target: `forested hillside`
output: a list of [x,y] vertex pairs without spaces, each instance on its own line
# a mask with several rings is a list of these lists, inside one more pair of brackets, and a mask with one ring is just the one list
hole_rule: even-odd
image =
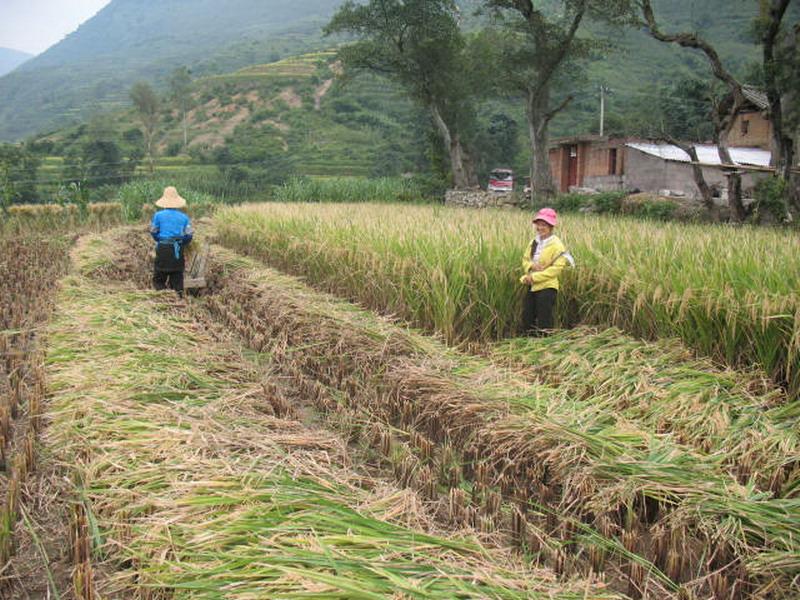
[[339,0],[205,0],[115,0],[76,31],[16,72],[0,79],[0,139],[13,140],[47,128],[57,128],[98,108],[108,108],[127,103],[127,90],[138,78],[160,82],[177,66],[189,65],[196,74],[219,73],[246,65],[279,59],[319,45],[319,31]]
[[[188,65],[196,76],[221,74],[249,65],[264,63],[332,46],[336,40],[323,40],[319,31],[341,0],[228,0],[222,9],[219,0],[113,0],[106,8],[57,45],[0,80],[0,139],[13,140],[44,130],[59,128],[99,109],[105,110],[128,103],[127,91],[135,80],[144,79],[163,85],[168,74],[177,66]],[[655,97],[658,105],[677,79],[707,69],[701,56],[657,43],[638,30],[610,31],[589,25],[592,34],[615,41],[614,47],[589,65],[585,75],[575,72],[566,84],[578,100],[555,130],[564,132],[596,126],[598,84],[610,85],[615,95],[609,106],[611,127],[631,127],[630,109],[641,105],[651,115]],[[717,44],[724,58],[742,75],[757,57],[757,49],[751,42],[752,22],[758,8],[757,0],[658,0],[657,9],[665,29],[697,30]],[[474,17],[477,0],[462,0],[464,21],[470,28],[487,20],[489,15]],[[797,21],[800,7],[795,5],[787,22]],[[487,81],[487,85],[497,86],[502,93],[501,81]]]

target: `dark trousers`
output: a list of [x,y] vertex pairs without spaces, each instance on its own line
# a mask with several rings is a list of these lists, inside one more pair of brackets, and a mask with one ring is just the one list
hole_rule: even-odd
[[155,270],[153,277],[153,285],[156,290],[164,290],[168,288],[176,291],[179,295],[183,295],[184,285],[184,271],[166,272]]
[[527,335],[545,335],[547,331],[554,329],[554,313],[557,296],[557,290],[549,288],[537,292],[527,291],[523,303],[523,332]]

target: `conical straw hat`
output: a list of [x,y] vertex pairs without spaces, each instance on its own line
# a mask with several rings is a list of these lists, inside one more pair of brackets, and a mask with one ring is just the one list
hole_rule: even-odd
[[177,209],[186,207],[187,203],[186,200],[179,195],[175,187],[170,186],[165,188],[163,195],[156,203],[156,206],[160,208],[170,208]]

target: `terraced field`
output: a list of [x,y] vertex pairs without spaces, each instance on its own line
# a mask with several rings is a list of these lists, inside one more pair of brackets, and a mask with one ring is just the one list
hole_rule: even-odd
[[[40,329],[47,389],[36,440],[41,471],[54,475],[62,503],[37,516],[37,493],[22,494],[24,520],[14,520],[8,532],[33,554],[7,558],[5,591],[32,590],[30,579],[19,575],[24,556],[59,556],[39,572],[51,591],[74,597],[219,598],[511,598],[788,599],[800,596],[800,445],[795,394],[741,351],[726,366],[723,354],[690,349],[674,319],[672,336],[663,336],[673,315],[649,307],[683,280],[662,260],[661,295],[639,294],[639,308],[664,318],[644,336],[629,324],[624,332],[590,297],[577,305],[590,322],[543,339],[509,338],[518,307],[513,271],[527,235],[516,214],[412,207],[274,205],[225,210],[199,228],[213,245],[207,291],[186,299],[148,291],[151,242],[139,227],[80,237],[48,326]],[[581,266],[565,280],[565,318],[575,320],[573,287],[604,297],[612,291],[596,282],[627,272],[615,262],[638,247],[619,235],[611,247],[606,220],[567,218],[563,232]],[[626,227],[648,233],[654,262],[676,231],[652,231],[631,221]],[[696,230],[685,244],[722,244],[714,230]],[[758,281],[772,294],[770,275],[753,272],[735,282]],[[722,255],[705,263],[710,277],[727,268]],[[616,292],[621,311],[628,310],[627,288]],[[759,253],[759,239],[749,239],[746,252]],[[648,284],[643,265],[635,284]],[[453,305],[437,306],[448,293]],[[692,247],[672,251],[689,256]]]
[[[281,164],[280,168],[307,177],[396,175],[418,170],[427,148],[425,136],[414,124],[419,120],[417,111],[396,85],[374,75],[340,80],[335,51],[323,51],[301,55],[270,63],[258,64],[224,75],[195,80],[187,120],[188,148],[184,148],[183,118],[178,111],[165,106],[156,140],[155,176],[172,179],[189,186],[204,180],[216,180],[214,187],[221,188],[225,182],[216,163],[215,151],[223,147],[229,150],[229,165],[263,171],[266,165]],[[82,172],[85,187],[95,188],[116,183],[120,175],[79,159],[86,128],[85,124],[44,136],[55,148],[71,157],[53,156],[44,158],[38,172],[38,188],[42,201],[54,201],[62,188]],[[133,109],[115,112],[108,123],[112,136],[125,154],[131,151],[130,142],[123,142],[125,133],[141,127]],[[141,160],[132,177],[144,179],[151,176],[149,165]],[[262,181],[259,192],[247,197],[261,199],[269,190]],[[181,156],[166,156],[180,151]]]
[[272,82],[277,79],[286,78],[291,80],[308,78],[316,72],[320,63],[327,63],[333,61],[336,56],[336,51],[328,51],[306,54],[288,58],[272,63],[255,65],[243,68],[233,73],[205,78],[207,81],[218,82],[239,82],[243,80],[250,82],[261,80]]

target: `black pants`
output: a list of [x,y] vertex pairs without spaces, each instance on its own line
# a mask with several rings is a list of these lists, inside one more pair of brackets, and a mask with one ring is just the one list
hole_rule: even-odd
[[546,335],[547,331],[554,329],[554,312],[557,296],[557,290],[549,288],[537,292],[527,291],[523,303],[523,332],[527,335]]
[[182,296],[184,288],[184,272],[182,271],[166,272],[155,270],[153,277],[153,285],[156,290],[164,290],[168,288],[175,291]]

